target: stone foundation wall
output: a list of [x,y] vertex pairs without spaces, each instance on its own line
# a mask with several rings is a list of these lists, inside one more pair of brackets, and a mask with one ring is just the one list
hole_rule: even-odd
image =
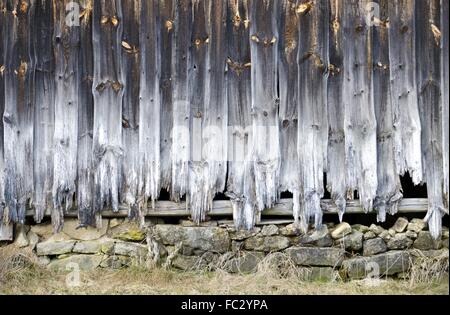
[[274,268],[290,265],[305,271],[305,277],[309,280],[332,280],[338,277],[345,279],[362,279],[375,270],[382,276],[401,276],[406,273],[417,255],[448,257],[449,231],[445,228],[441,239],[434,242],[423,220],[399,218],[391,228],[387,230],[380,226],[350,225],[346,223],[325,225],[320,229],[303,234],[293,225],[265,225],[250,231],[236,231],[231,225],[210,221],[198,226],[189,221],[181,220],[178,225],[160,224],[156,221],[149,221],[146,228],[141,229],[134,223],[119,219],[103,220],[103,229],[79,228],[77,220],[67,220],[62,233],[53,236],[51,224],[24,226],[18,229],[16,239],[11,246],[24,247],[31,247],[39,258],[39,263],[55,270],[65,270],[69,263],[76,263],[82,271],[98,268],[108,268],[119,269],[133,266],[148,267],[159,265],[164,267],[185,270],[207,269],[212,271],[219,268],[232,273],[248,273],[255,272],[261,264],[270,259]]

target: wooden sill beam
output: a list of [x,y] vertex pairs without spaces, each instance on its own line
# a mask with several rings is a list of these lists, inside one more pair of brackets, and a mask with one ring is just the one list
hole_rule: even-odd
[[[156,203],[155,210],[149,208],[144,215],[150,217],[188,217],[190,214],[185,202],[179,203],[168,201],[160,201]],[[428,200],[425,198],[408,198],[402,200],[399,205],[399,213],[422,213],[427,211],[428,207]],[[274,216],[287,217],[292,216],[293,203],[292,199],[282,199],[279,203],[272,208],[264,211],[262,216]],[[232,209],[230,201],[225,200],[214,202],[212,211],[208,215],[213,217],[216,216],[232,216]],[[347,202],[347,214],[360,214],[364,213],[358,200]],[[337,208],[331,200],[322,200],[321,203],[324,214],[337,214]],[[103,211],[102,216],[107,218],[110,217],[125,217],[129,214],[126,206],[121,206],[119,212],[107,211]],[[66,214],[66,217],[77,217],[77,211],[72,211]],[[34,210],[29,210],[26,216],[34,216]],[[50,210],[46,210],[46,216],[50,216]]]

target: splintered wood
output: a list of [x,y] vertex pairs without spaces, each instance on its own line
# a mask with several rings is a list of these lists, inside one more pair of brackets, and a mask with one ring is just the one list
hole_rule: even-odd
[[281,192],[292,192],[290,211],[302,230],[321,226],[324,209],[323,197],[328,189],[340,220],[356,198],[365,212],[376,212],[379,222],[396,213],[403,197],[400,177],[408,173],[415,185],[428,184],[428,212],[426,216],[433,237],[440,237],[443,215],[448,214],[449,199],[448,0],[225,0],[80,0],[0,0],[0,226],[0,240],[13,238],[12,223],[24,223],[27,209],[33,209],[36,223],[50,213],[56,233],[62,229],[66,213],[76,207],[81,226],[100,224],[102,212],[127,210],[129,217],[142,220],[148,211],[156,211],[161,192],[165,190],[172,201],[183,204],[197,223],[205,220],[212,209],[215,196],[222,193],[230,198],[236,227],[250,229],[258,223],[264,210],[279,205]]

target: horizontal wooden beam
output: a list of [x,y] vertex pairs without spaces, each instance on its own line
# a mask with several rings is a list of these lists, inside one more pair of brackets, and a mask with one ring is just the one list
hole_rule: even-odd
[[[155,209],[147,209],[144,216],[151,217],[189,217],[190,213],[185,202],[179,203],[168,201],[160,201],[155,204]],[[398,208],[399,213],[419,213],[426,212],[428,208],[428,200],[425,198],[420,199],[416,198],[408,198],[401,201]],[[293,203],[292,199],[281,199],[274,207],[263,211],[263,216],[292,216]],[[232,216],[233,211],[230,200],[221,200],[213,202],[213,208],[209,215],[213,217],[216,216]],[[358,200],[347,202],[347,214],[360,214],[364,212]],[[324,214],[337,214],[337,208],[332,200],[322,200],[321,203]],[[128,214],[128,208],[125,206],[121,206],[119,212],[107,211],[102,212],[102,217],[126,217]],[[77,217],[77,211],[71,211],[65,216],[70,217]],[[27,213],[28,216],[33,216],[35,211],[29,210]],[[51,215],[48,209],[46,216]]]

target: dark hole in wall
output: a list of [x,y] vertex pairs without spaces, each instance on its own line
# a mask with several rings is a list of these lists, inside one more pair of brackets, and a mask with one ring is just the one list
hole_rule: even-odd
[[405,175],[400,177],[401,184],[403,191],[403,198],[427,198],[427,188],[426,184],[415,186],[409,173],[407,172]]

